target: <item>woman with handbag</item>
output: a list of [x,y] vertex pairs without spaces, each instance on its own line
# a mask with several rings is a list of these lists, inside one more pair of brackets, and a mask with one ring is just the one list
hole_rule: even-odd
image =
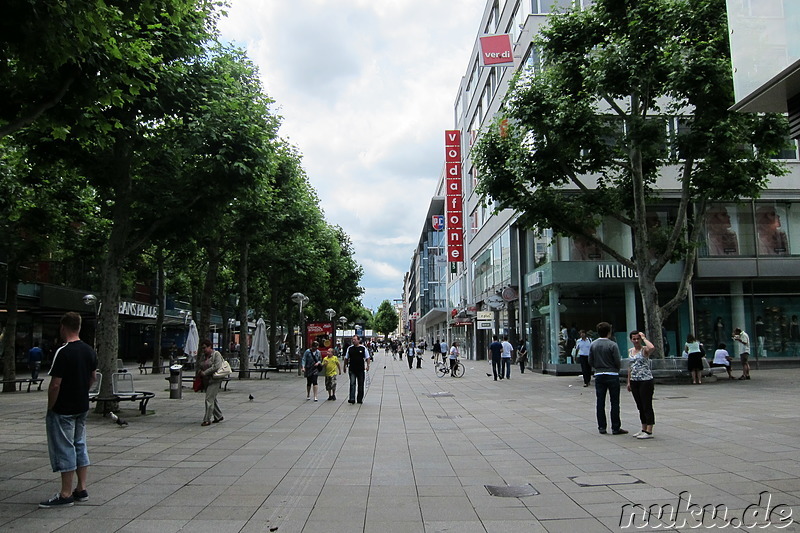
[[220,389],[223,376],[216,375],[223,367],[226,362],[218,351],[214,350],[211,341],[207,339],[201,342],[202,351],[204,358],[199,361],[197,375],[202,378],[205,390],[205,411],[203,421],[200,426],[209,426],[212,422],[212,415],[214,424],[220,422],[224,419],[217,400],[217,395]]

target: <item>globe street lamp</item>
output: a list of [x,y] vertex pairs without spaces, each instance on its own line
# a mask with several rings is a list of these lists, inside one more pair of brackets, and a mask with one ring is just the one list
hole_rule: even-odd
[[[300,330],[301,334],[300,347],[300,355],[304,353],[305,347],[305,321],[303,313],[303,306],[309,302],[309,298],[299,291],[292,294],[291,298],[294,303],[298,304],[299,308]],[[301,368],[298,356],[298,375],[301,375]]]
[[88,306],[93,306],[94,310],[95,319],[94,328],[94,333],[93,348],[97,351],[97,344],[96,340],[97,336],[98,321],[99,315],[99,299],[93,294],[88,294],[83,297],[83,303]]
[[345,323],[346,325],[348,319],[344,316],[340,316],[338,320],[341,324],[342,328],[342,344],[344,347],[344,337]]
[[329,349],[329,354],[332,353],[335,347],[335,337],[336,339],[335,330],[335,324],[333,321],[333,317],[336,313],[335,309],[329,308],[325,310],[325,313],[328,317],[332,327],[332,343]]

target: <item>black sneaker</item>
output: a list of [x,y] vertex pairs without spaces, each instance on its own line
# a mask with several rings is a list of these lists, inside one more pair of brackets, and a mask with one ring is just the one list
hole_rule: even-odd
[[84,502],[88,501],[89,497],[88,492],[87,490],[83,490],[79,491],[77,489],[73,491],[72,496],[75,502]]
[[55,495],[46,501],[40,502],[39,507],[44,509],[64,507],[69,507],[74,505],[74,500],[72,496],[66,498],[61,496],[60,493],[56,493]]
[[622,435],[630,433],[626,430],[622,429],[618,429],[618,430],[612,432],[613,435]]

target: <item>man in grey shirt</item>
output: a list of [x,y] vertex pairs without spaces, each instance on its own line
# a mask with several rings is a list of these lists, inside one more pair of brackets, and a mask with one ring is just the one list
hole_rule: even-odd
[[611,407],[610,413],[612,434],[617,435],[625,434],[629,432],[621,428],[619,401],[620,395],[620,386],[619,375],[621,367],[621,357],[617,343],[611,340],[612,326],[606,322],[602,322],[597,325],[598,339],[592,342],[589,353],[589,363],[595,370],[596,406],[596,412],[599,434],[607,434],[607,421],[605,409],[605,400],[607,393],[610,399]]

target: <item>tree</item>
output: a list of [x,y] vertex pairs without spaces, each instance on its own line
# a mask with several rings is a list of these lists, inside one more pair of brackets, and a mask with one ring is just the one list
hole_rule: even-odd
[[[17,318],[18,284],[22,281],[36,281],[31,279],[23,280],[22,267],[53,256],[65,257],[64,249],[75,245],[67,239],[77,239],[82,223],[90,219],[95,196],[85,186],[85,180],[71,169],[59,164],[52,166],[38,166],[33,164],[27,147],[16,144],[11,136],[0,140],[0,189],[5,192],[0,197],[0,248],[5,256],[6,311],[2,338],[6,341],[2,349],[4,380],[15,380],[16,361],[15,342],[17,335]],[[3,392],[15,391],[15,386],[12,381],[3,384]]]
[[374,319],[374,329],[380,333],[387,335],[395,331],[399,323],[399,317],[394,307],[389,300],[384,300],[379,306]]
[[[662,353],[661,320],[675,310],[688,292],[707,205],[714,202],[734,202],[758,196],[770,176],[784,173],[784,167],[772,159],[789,138],[783,116],[737,114],[727,110],[734,103],[724,2],[716,0],[642,0],[635,2],[597,0],[591,8],[554,15],[535,43],[543,59],[543,71],[518,74],[504,100],[504,108],[489,131],[484,132],[472,154],[480,173],[479,192],[518,212],[520,224],[528,228],[552,228],[556,234],[586,239],[637,273],[647,333]],[[593,231],[605,217],[628,227],[633,237],[633,256],[598,238]],[[662,303],[655,285],[656,276],[668,263],[683,260],[683,277],[675,293]],[[666,198],[677,205],[671,227],[648,228],[647,212]],[[677,117],[681,127],[669,132],[666,118]],[[676,180],[680,188],[664,189],[668,177]]]

